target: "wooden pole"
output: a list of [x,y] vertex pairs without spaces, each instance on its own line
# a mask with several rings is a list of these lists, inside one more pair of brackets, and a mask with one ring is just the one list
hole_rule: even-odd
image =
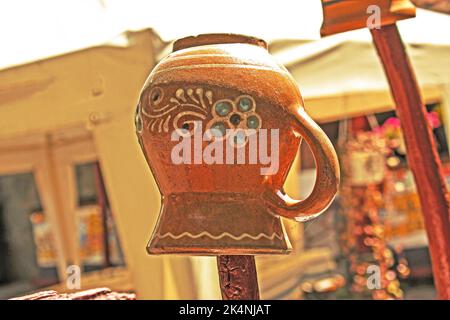
[[248,255],[223,255],[217,257],[217,261],[219,274],[220,287],[223,300],[259,300],[259,292],[255,260],[254,256]]
[[427,119],[426,109],[419,92],[419,87],[396,25],[392,24],[384,26],[379,29],[371,29],[373,40],[382,63],[390,85],[391,92],[396,104],[397,114],[400,120],[406,144],[408,162],[414,176],[419,196],[427,234],[429,242],[429,249],[432,262],[435,286],[440,299],[450,299],[450,213],[447,192],[441,164],[430,125]]

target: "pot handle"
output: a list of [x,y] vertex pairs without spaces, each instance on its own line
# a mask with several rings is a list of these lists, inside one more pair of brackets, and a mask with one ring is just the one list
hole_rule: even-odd
[[315,159],[316,167],[316,181],[312,192],[305,200],[296,200],[291,198],[281,190],[268,190],[263,193],[263,199],[265,203],[273,213],[281,216],[299,221],[306,221],[316,217],[328,208],[337,193],[340,177],[340,172],[338,159],[336,153],[332,144],[327,136],[317,124],[308,116],[303,108],[299,108],[298,112],[295,113],[295,117],[299,125],[299,131],[309,146]]

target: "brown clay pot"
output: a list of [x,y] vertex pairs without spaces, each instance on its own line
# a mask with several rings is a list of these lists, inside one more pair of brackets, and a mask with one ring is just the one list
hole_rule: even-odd
[[[339,181],[339,165],[333,146],[318,125],[314,123],[304,111],[302,98],[295,82],[285,68],[277,64],[268,52],[265,41],[245,36],[224,34],[210,34],[180,39],[174,43],[174,50],[154,68],[143,88],[136,114],[136,125],[138,138],[162,196],[162,207],[159,219],[147,249],[150,254],[168,253],[210,255],[286,253],[291,248],[282,226],[280,216],[303,221],[316,217],[328,207],[336,194]],[[316,184],[310,196],[300,201],[289,198],[283,191],[283,185],[303,137],[314,154],[317,167]],[[215,158],[215,163],[208,163],[204,155],[211,151],[211,142],[193,139],[200,131],[200,136],[209,129],[214,129],[214,141],[223,146],[223,163]],[[173,152],[185,137],[192,138],[191,153],[177,152],[191,161],[174,161]],[[267,154],[272,156],[272,171],[260,170],[269,167],[268,161],[259,155],[264,146],[255,136],[261,139],[263,130],[267,133]],[[242,136],[230,134],[223,130],[235,128],[251,132]],[[232,154],[235,160],[227,162],[227,157]],[[278,133],[278,139],[271,140],[274,133]],[[215,151],[208,154],[216,156],[221,153]],[[237,155],[245,149],[244,157]],[[257,156],[251,159],[252,150]]]

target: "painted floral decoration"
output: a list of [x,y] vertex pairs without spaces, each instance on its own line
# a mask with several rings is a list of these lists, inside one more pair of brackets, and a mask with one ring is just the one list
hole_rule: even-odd
[[261,128],[262,122],[261,118],[256,112],[256,104],[254,99],[248,95],[240,95],[235,100],[225,99],[221,99],[214,103],[211,112],[212,118],[207,125],[206,129],[212,129],[212,132],[215,137],[225,137],[227,133],[226,129],[233,129],[237,131],[234,138],[236,143],[239,145],[245,144],[247,140],[247,136],[243,131],[250,129],[256,130]]

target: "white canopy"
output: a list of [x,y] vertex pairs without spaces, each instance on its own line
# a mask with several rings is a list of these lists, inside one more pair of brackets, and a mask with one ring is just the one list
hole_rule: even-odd
[[[375,91],[388,90],[388,85],[382,67],[372,43],[331,38],[309,43],[284,50],[278,50],[273,53],[277,59],[289,69],[300,85],[304,98],[315,98],[338,95],[346,95]],[[407,49],[421,87],[437,87],[450,83],[450,45],[416,44],[418,45],[408,45]]]
[[[322,12],[320,1],[263,0],[255,1],[229,0],[226,4],[199,0],[167,0],[158,2],[141,0],[68,0],[63,2],[56,0],[44,0],[38,1],[15,0],[0,2],[0,38],[3,44],[0,54],[0,69],[103,44],[127,46],[128,42],[125,31],[152,28],[166,41],[193,34],[217,32],[228,32],[254,35],[272,42],[271,51],[279,61],[287,66],[297,80],[312,115],[317,118],[333,118],[340,114],[360,112],[362,107],[370,109],[387,107],[392,105],[383,71],[372,44],[368,30],[362,29],[320,39],[319,31],[322,21]],[[398,22],[403,39],[406,43],[425,96],[428,100],[442,97],[443,88],[449,85],[450,69],[450,16],[418,9],[416,18]]]
[[[309,112],[318,119],[335,119],[341,115],[362,113],[390,108],[393,104],[390,98],[388,84],[368,30],[362,29],[332,36],[316,41],[297,43],[290,41],[277,41],[273,43],[272,53],[280,63],[284,64],[290,71],[299,84]],[[450,95],[450,38],[447,33],[450,28],[450,16],[418,9],[417,18],[398,22],[400,31],[404,40],[424,96],[427,101],[441,100],[444,104]]]

